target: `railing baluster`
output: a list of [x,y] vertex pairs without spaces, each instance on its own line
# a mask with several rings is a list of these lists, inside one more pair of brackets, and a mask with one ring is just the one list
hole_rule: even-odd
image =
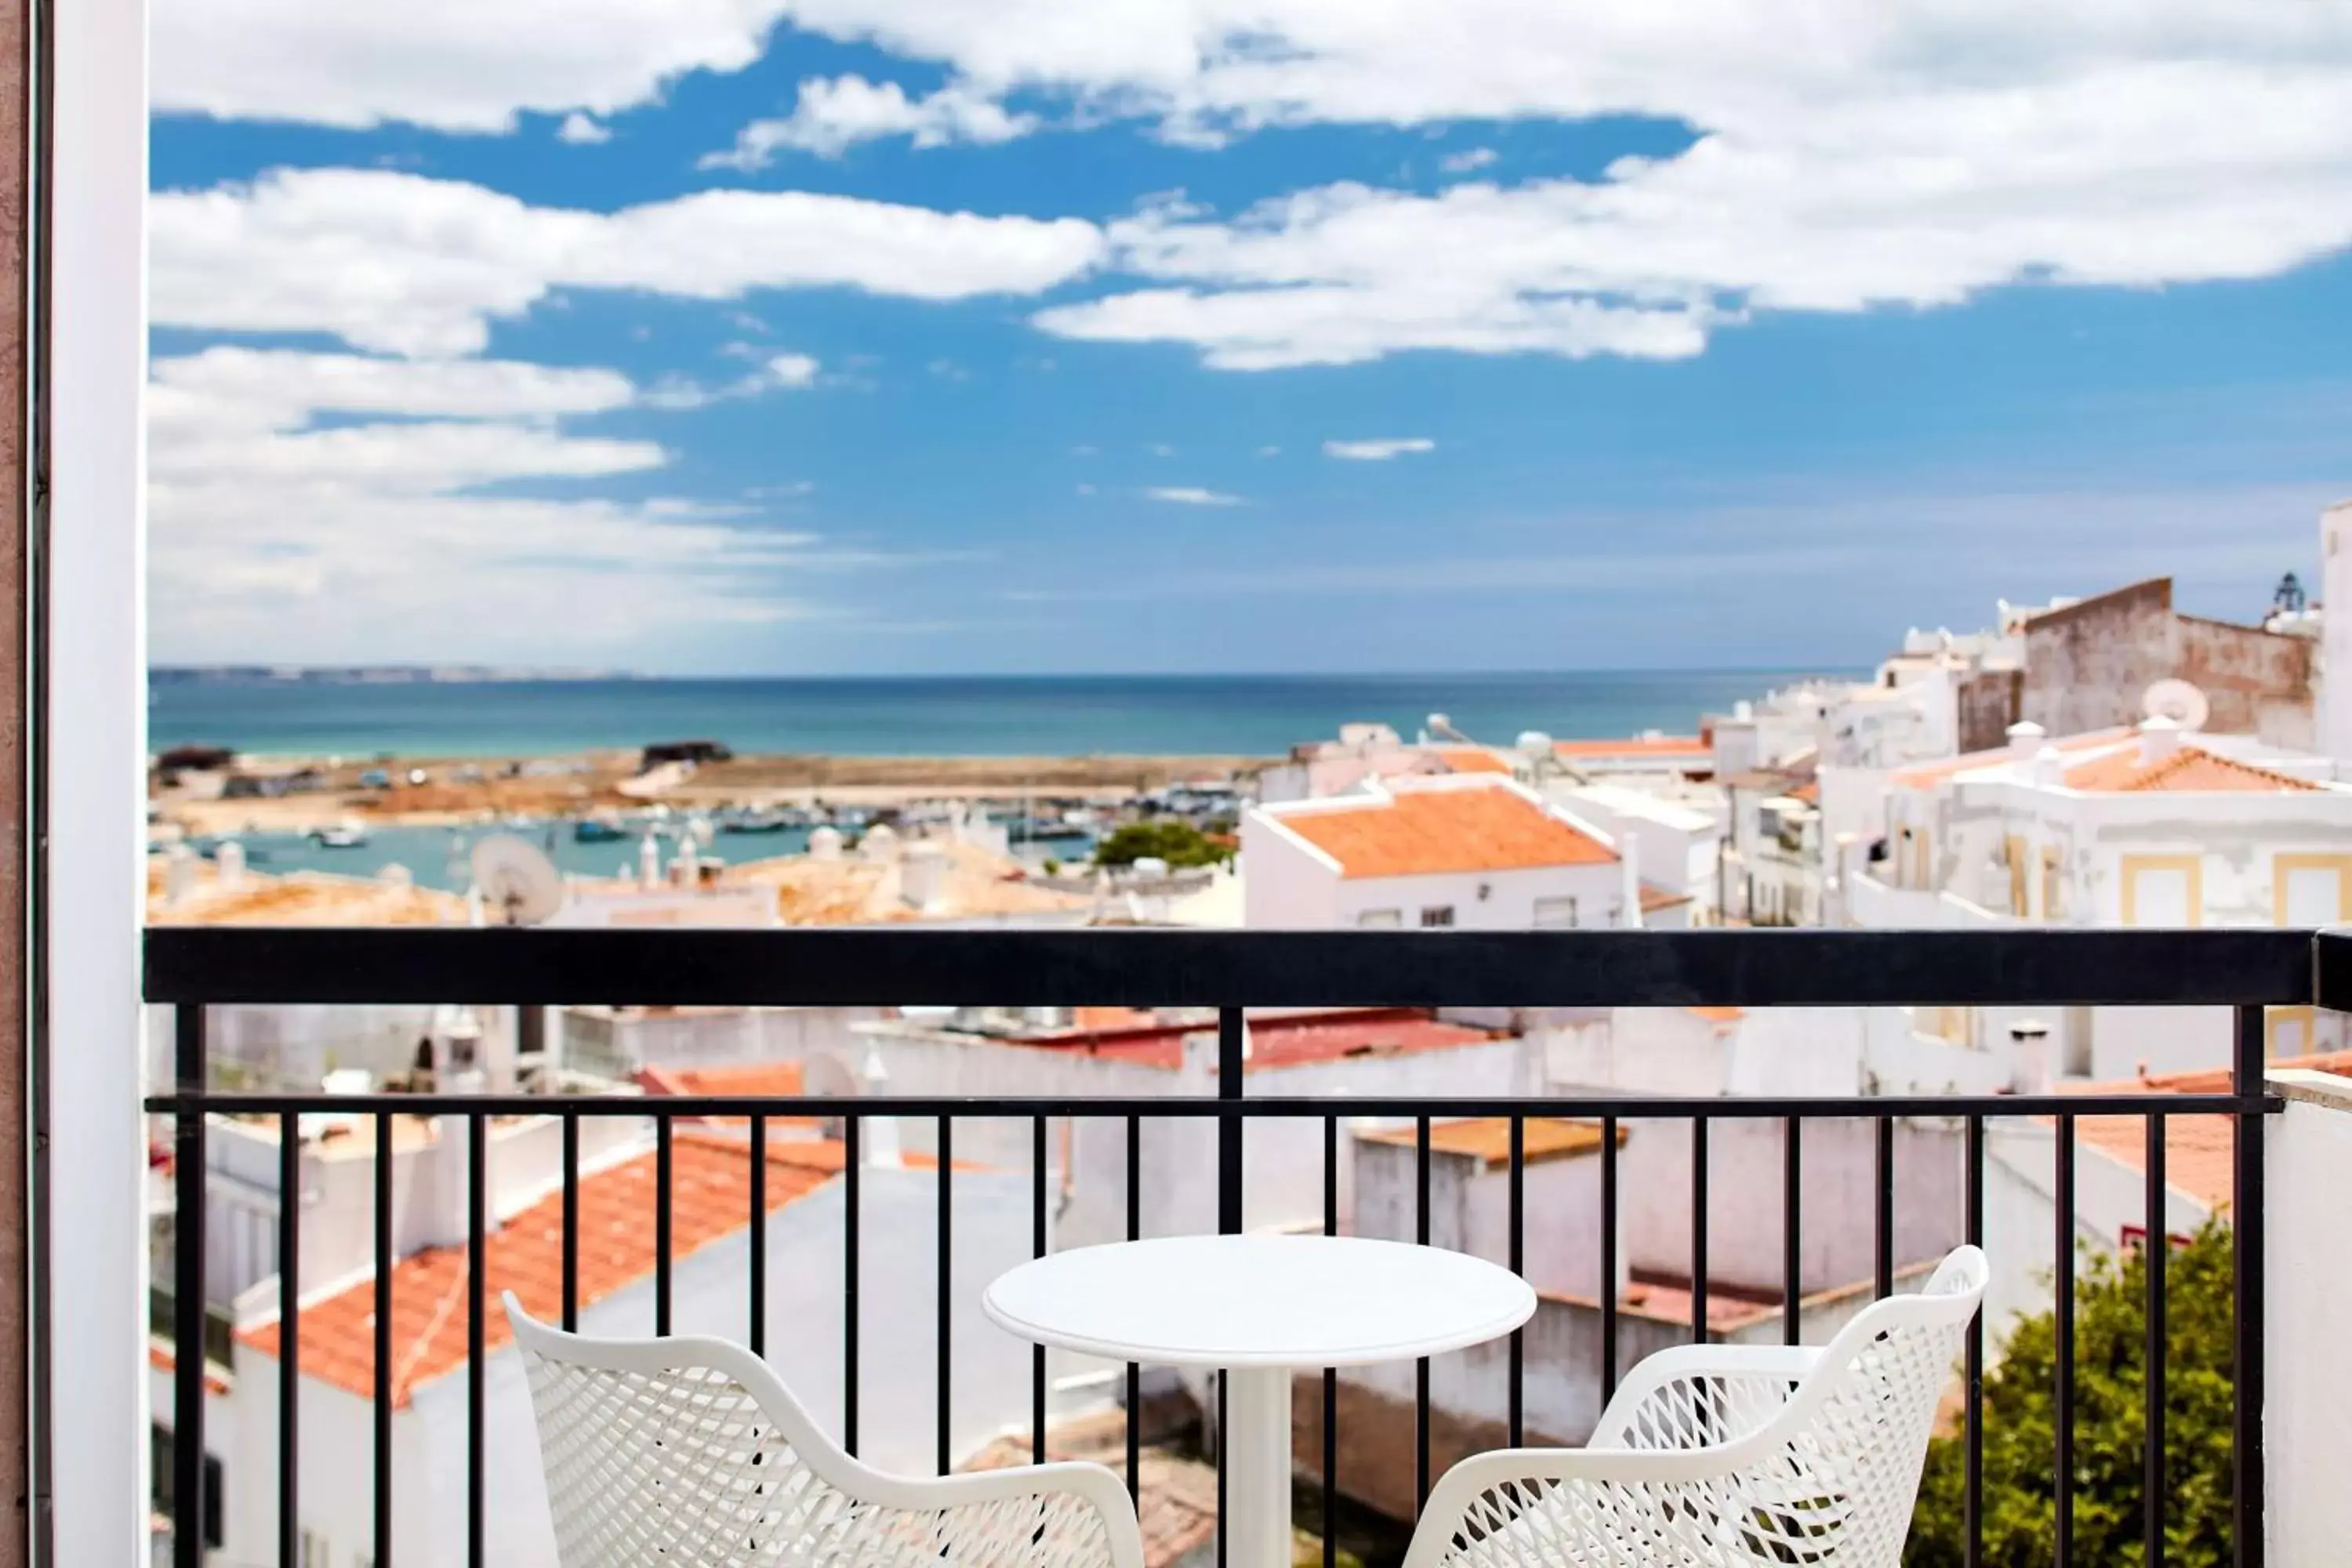
[[[1321,1457],[1322,1568],[1336,1568],[1337,1372],[1328,1367],[1322,1370]],[[1324,1118],[1324,1232],[1328,1237],[1339,1235],[1339,1122],[1337,1115]]]
[[755,1110],[749,1119],[750,1218],[748,1304],[749,1347],[755,1356],[765,1356],[767,1244],[767,1116]]
[[[1415,1372],[1415,1468],[1414,1517],[1417,1521],[1429,1491],[1431,1461],[1430,1447],[1431,1361],[1426,1355],[1417,1358]],[[1431,1239],[1431,1118],[1423,1114],[1415,1120],[1415,1238],[1417,1245],[1427,1247]]]
[[1692,1155],[1691,1279],[1690,1292],[1693,1342],[1705,1343],[1708,1336],[1708,1291],[1707,1288],[1709,1138],[1708,1121],[1705,1114],[1694,1114],[1691,1126]]
[[[207,1148],[205,1105],[184,1103],[174,1114],[173,1540],[175,1568],[203,1568],[205,1547],[205,1258]],[[174,1010],[176,1086],[183,1094],[201,1094],[206,1086],[205,1016],[202,1006],[183,1004]]]
[[[1982,1552],[1983,1316],[1981,1311],[1971,1318],[1968,1331],[1965,1398],[1966,1411],[1963,1552],[1965,1568],[1979,1568]],[[1984,1238],[1985,1127],[1982,1115],[1971,1114],[1966,1120],[1966,1229],[1969,1244],[1981,1247]]]
[[[1513,1273],[1525,1276],[1524,1231],[1525,1121],[1521,1116],[1509,1118],[1507,1216],[1508,1238],[1508,1266]],[[1524,1440],[1524,1330],[1514,1328],[1508,1341],[1507,1441],[1512,1447],[1521,1446]]]
[[[1124,1182],[1126,1239],[1131,1241],[1140,1239],[1140,1117],[1131,1114],[1125,1118]],[[1141,1407],[1139,1364],[1131,1362],[1125,1365],[1126,1421],[1125,1426],[1125,1472],[1131,1500],[1139,1502],[1139,1459]]]
[[952,1170],[953,1121],[944,1114],[938,1119],[938,1237],[936,1331],[937,1337],[937,1384],[936,1388],[937,1470],[942,1477],[951,1470],[951,1420]]
[[2167,1490],[2167,1273],[2169,1256],[2166,1164],[2166,1123],[2162,1111],[2150,1111],[2146,1123],[2146,1234],[2142,1261],[2145,1272],[2144,1463],[2144,1568],[2163,1568]]
[[1617,1156],[1617,1118],[1612,1114],[1602,1116],[1601,1200],[1601,1261],[1598,1289],[1601,1315],[1601,1402],[1604,1407],[1617,1387],[1617,1347],[1618,1327],[1616,1275],[1618,1250]]
[[674,1150],[674,1116],[656,1110],[656,1124],[655,1270],[655,1336],[668,1337],[672,1327],[673,1282],[672,1274]]
[[377,1113],[374,1202],[374,1243],[373,1395],[373,1563],[383,1568],[391,1563],[394,1534],[392,1329],[393,1316],[393,1174],[394,1160],[394,1117],[388,1110]]
[[[1047,1249],[1047,1173],[1048,1137],[1046,1119],[1041,1116],[1033,1120],[1033,1258],[1044,1258]],[[1032,1463],[1044,1463],[1046,1457],[1046,1352],[1042,1344],[1032,1345]]]
[[1791,1115],[1784,1121],[1783,1303],[1783,1342],[1792,1346],[1801,1342],[1802,1300],[1801,1248],[1801,1207],[1802,1118]]
[[299,1561],[299,1393],[300,1385],[299,1340],[300,1113],[289,1110],[279,1117],[279,1381],[278,1404],[278,1546],[281,1568],[310,1568]]
[[2072,1563],[2074,1407],[2074,1204],[2075,1122],[2073,1113],[2062,1113],[2056,1118],[2055,1245],[2054,1298],[2055,1312],[2055,1489],[2054,1494],[2056,1560],[2063,1564]]
[[[1244,1229],[1244,1121],[1231,1110],[1219,1118],[1218,1193],[1220,1234],[1238,1234]],[[1219,1068],[1218,1098],[1237,1109],[1244,1089],[1246,1021],[1243,1008],[1223,1005],[1218,1009]],[[1227,1568],[1229,1468],[1226,1374],[1221,1371],[1214,1374],[1217,1435],[1216,1470],[1217,1508],[1216,1560],[1219,1568]]]
[[466,1113],[468,1143],[467,1184],[467,1568],[482,1568],[486,1561],[486,1326],[485,1321],[487,1255],[488,1114],[478,1110]]
[[854,1457],[858,1447],[858,1427],[860,1282],[860,1194],[862,1170],[861,1121],[855,1113],[844,1117],[844,1170],[845,1175],[844,1275],[843,1447]]
[[1895,1259],[1894,1165],[1895,1120],[1883,1114],[1875,1119],[1875,1194],[1874,1221],[1875,1292],[1880,1300],[1892,1295]]
[[2263,1417],[2265,1373],[2263,1342],[2265,1237],[2263,1132],[2266,1048],[2264,1007],[2258,1005],[2236,1007],[2232,1087],[2239,1107],[2234,1129],[2232,1195],[2233,1331],[2232,1352],[2234,1568],[2260,1568],[2264,1557]]
[[577,1332],[579,1302],[579,1258],[580,1121],[576,1112],[567,1108],[562,1117],[562,1161],[561,1294],[562,1327],[567,1331]]

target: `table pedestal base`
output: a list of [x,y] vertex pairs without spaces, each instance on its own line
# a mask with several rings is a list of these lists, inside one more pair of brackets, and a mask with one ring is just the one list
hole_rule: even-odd
[[1289,1568],[1292,1559],[1292,1373],[1288,1368],[1232,1370],[1225,1373],[1226,1511],[1223,1521],[1227,1542],[1226,1568]]

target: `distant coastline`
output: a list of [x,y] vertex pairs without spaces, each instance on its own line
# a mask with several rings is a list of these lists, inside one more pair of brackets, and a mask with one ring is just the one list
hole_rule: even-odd
[[649,679],[627,670],[594,668],[551,668],[477,665],[298,666],[206,665],[151,667],[148,673],[151,687],[195,684],[372,686],[387,685],[628,681]]
[[635,750],[655,742],[709,738],[747,756],[1001,758],[1277,756],[1358,721],[1387,723],[1409,738],[1441,713],[1458,733],[1506,748],[1528,730],[1572,739],[1697,731],[1705,716],[1808,677],[1848,677],[1846,668],[1336,676],[908,677],[681,679],[456,665],[297,669],[288,667],[178,667],[156,673],[149,708],[150,748],[208,744],[257,756],[530,757]]

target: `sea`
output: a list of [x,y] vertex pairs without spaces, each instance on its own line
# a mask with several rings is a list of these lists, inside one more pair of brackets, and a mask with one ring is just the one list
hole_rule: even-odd
[[208,743],[261,755],[441,757],[552,755],[688,739],[715,739],[740,752],[893,756],[1277,755],[1355,721],[1384,721],[1410,739],[1437,712],[1475,741],[1505,746],[1530,729],[1562,738],[1618,737],[1653,729],[1693,733],[1703,715],[1811,676],[1853,677],[1854,670],[1825,668],[1486,674],[683,679],[360,682],[157,674],[150,695],[150,746]]

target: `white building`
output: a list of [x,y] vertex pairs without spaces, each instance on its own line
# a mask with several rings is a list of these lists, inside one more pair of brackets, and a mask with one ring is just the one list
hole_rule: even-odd
[[1634,867],[1604,835],[1507,778],[1475,775],[1396,780],[1357,795],[1255,808],[1242,823],[1246,924],[1257,929],[1417,928],[1489,930],[1598,928],[1629,923],[1625,912],[1641,897]]
[[[401,1561],[440,1565],[466,1561],[467,1426],[467,1252],[461,1237],[406,1255],[394,1268],[393,1476],[395,1542]],[[860,1456],[883,1468],[927,1475],[936,1460],[938,1171],[893,1167],[862,1172],[860,1287],[870,1308],[860,1316]],[[366,1563],[371,1547],[374,1310],[373,1271],[304,1292],[299,1321],[300,1526],[307,1562],[343,1568]],[[500,1221],[488,1241],[485,1319],[486,1532],[489,1561],[520,1568],[553,1568],[556,1561],[528,1393],[498,1294],[511,1288],[533,1313],[556,1321],[561,1314],[562,1195],[552,1191]],[[840,1436],[844,1354],[841,1145],[794,1142],[771,1144],[767,1184],[767,1355],[817,1418]],[[977,1304],[987,1281],[1032,1254],[1028,1177],[960,1169],[954,1175],[953,1267],[947,1299],[952,1363],[950,1453],[960,1459],[1028,1416],[1031,1352],[984,1321]],[[673,1144],[673,1331],[748,1339],[750,1168],[742,1141],[680,1129]],[[215,1377],[206,1409],[207,1446],[221,1464],[223,1538],[216,1562],[262,1562],[275,1552],[279,1324],[274,1316],[239,1327],[234,1369]],[[640,1145],[584,1173],[579,1191],[579,1323],[591,1335],[648,1335],[655,1324],[654,1155]],[[170,1410],[168,1365],[153,1371],[155,1409]],[[1079,1395],[1098,1402],[1104,1392],[1087,1384]]]
[[[1578,820],[1600,829],[1612,844],[1633,843],[1645,887],[1688,901],[1699,923],[1707,919],[1716,906],[1724,825],[1721,793],[1703,784],[1619,782],[1612,779],[1581,784],[1554,783],[1543,786],[1546,798]],[[1683,924],[1686,921],[1645,919],[1645,925]]]
[[1512,763],[1484,747],[1423,737],[1407,743],[1386,723],[1359,722],[1341,725],[1338,739],[1295,744],[1287,760],[1259,771],[1256,792],[1260,804],[1269,805],[1325,798],[1397,778],[1459,773],[1509,773]]
[[[1532,1117],[1524,1132],[1524,1262],[1538,1307],[1523,1331],[1524,1423],[1528,1443],[1573,1445],[1587,1439],[1602,1406],[1602,1300],[1614,1302],[1618,1376],[1650,1353],[1692,1342],[1697,1303],[1691,1275],[1689,1127],[1633,1121],[1619,1126],[1615,1214],[1601,1205],[1602,1132],[1596,1123]],[[1784,1318],[1780,1187],[1749,1183],[1772,1211],[1751,1224],[1738,1172],[1778,1169],[1779,1123],[1724,1120],[1714,1125],[1706,1327],[1717,1342],[1780,1343]],[[1874,1295],[1869,1206],[1873,1169],[1868,1137],[1838,1136],[1839,1123],[1811,1129],[1805,1146],[1806,1249],[1798,1310],[1804,1342],[1822,1343]],[[1346,1369],[1337,1382],[1338,1488],[1349,1497],[1403,1519],[1413,1511],[1416,1366],[1410,1361]],[[1509,1259],[1508,1122],[1489,1118],[1432,1126],[1429,1241],[1503,1263]],[[1430,1361],[1432,1473],[1465,1455],[1507,1442],[1510,1391],[1509,1343],[1499,1340]],[[1416,1137],[1412,1131],[1371,1131],[1354,1140],[1355,1234],[1401,1241],[1418,1235]],[[1898,1231],[1897,1289],[1915,1285],[1960,1231],[1957,1146],[1933,1163],[1950,1174],[1934,1189],[1923,1157]],[[1320,1376],[1306,1373],[1295,1389],[1302,1469],[1319,1465]],[[1619,1239],[1612,1275],[1601,1277],[1601,1238],[1612,1225]]]
[[[2269,746],[2252,735],[2189,735],[2160,717],[2134,731],[2102,731],[2048,742],[2032,724],[2016,725],[2009,746],[1894,774],[1882,836],[1843,877],[1845,919],[1864,926],[1927,927],[2023,923],[2086,927],[2332,924],[2352,916],[2352,790],[2336,782],[2334,761]],[[2229,1059],[2226,1009],[2065,1009],[2029,1017],[2000,1010],[1942,1008],[1930,1031],[1984,1050],[2021,1042],[2049,1054],[2043,1075],[2112,1079],[2215,1067]],[[2276,1009],[2273,1019],[2276,1049],[2309,1049],[2307,1010]]]
[[2344,610],[2352,605],[2352,499],[2330,506],[2321,516],[2322,568],[2321,607],[2335,605],[2336,613],[2322,617],[2320,679],[2316,705],[2316,748],[2326,754],[2352,762],[2352,616]]

